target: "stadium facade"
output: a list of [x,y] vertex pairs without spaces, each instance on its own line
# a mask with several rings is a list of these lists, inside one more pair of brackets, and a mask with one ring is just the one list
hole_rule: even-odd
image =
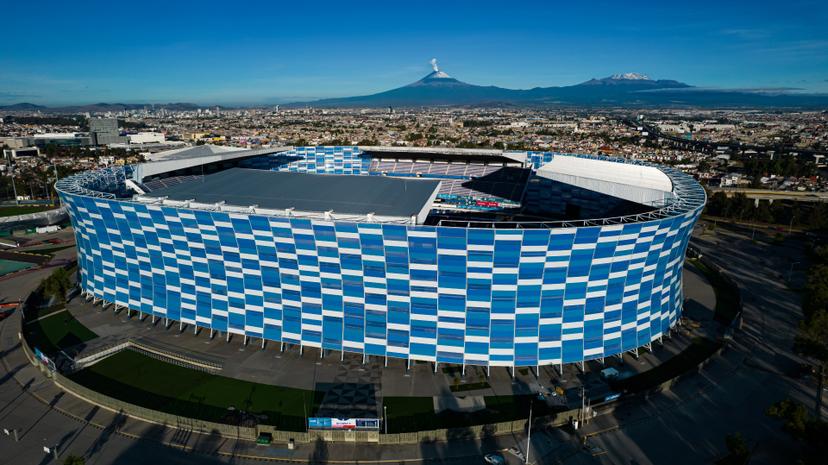
[[[79,174],[59,181],[57,189],[70,214],[78,245],[80,286],[86,295],[121,307],[203,328],[307,347],[430,362],[508,367],[571,363],[601,358],[636,349],[662,337],[679,319],[683,306],[682,272],[687,243],[707,197],[699,184],[680,171],[631,160],[544,152],[416,151],[378,147],[310,147],[247,157],[235,151],[232,159],[205,168],[192,158],[168,173],[145,178],[146,166],[126,166]],[[298,185],[312,185],[316,191],[292,194],[279,189],[285,182],[244,183],[268,173],[299,175]],[[388,178],[389,186],[352,194],[355,179],[361,186],[373,178]],[[401,191],[418,197],[404,207],[394,198]],[[331,209],[325,203],[325,188],[330,183]],[[352,180],[336,185],[337,175]],[[295,200],[302,208],[287,207]]]

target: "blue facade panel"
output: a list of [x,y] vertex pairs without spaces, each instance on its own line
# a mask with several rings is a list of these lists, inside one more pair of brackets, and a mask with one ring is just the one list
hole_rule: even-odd
[[[60,190],[61,198],[68,207],[76,235],[82,290],[97,297],[136,310],[208,328],[313,347],[438,362],[501,366],[529,366],[577,362],[613,355],[642,346],[661,336],[676,323],[682,308],[681,276],[686,246],[704,201],[672,217],[621,224],[543,229],[484,229],[339,222],[176,208],[105,198]],[[303,163],[284,168],[354,174],[362,170],[365,162],[351,150],[316,148],[301,152]],[[528,161],[537,167],[552,158],[544,154],[531,153]]]

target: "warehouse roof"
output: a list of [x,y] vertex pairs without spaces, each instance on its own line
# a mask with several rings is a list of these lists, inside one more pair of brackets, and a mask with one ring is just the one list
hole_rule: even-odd
[[155,190],[147,194],[148,197],[165,197],[172,200],[185,201],[190,200],[200,203],[211,204],[223,202],[230,205],[243,206],[256,206],[263,209],[283,210],[292,208],[300,212],[310,212],[363,215],[374,214],[378,216],[406,218],[419,215],[428,210],[439,186],[439,180],[406,179],[380,176],[359,176],[311,174],[239,168],[232,168],[191,181]]

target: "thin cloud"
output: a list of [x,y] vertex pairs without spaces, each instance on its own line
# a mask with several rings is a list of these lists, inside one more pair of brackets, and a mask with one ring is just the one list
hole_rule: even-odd
[[763,29],[737,28],[720,29],[719,33],[726,36],[729,36],[744,40],[758,40],[768,38],[770,35],[768,31]]

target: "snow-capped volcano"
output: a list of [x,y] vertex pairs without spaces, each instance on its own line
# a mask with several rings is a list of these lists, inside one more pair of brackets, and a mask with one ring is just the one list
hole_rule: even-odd
[[421,81],[426,81],[432,79],[451,79],[451,76],[444,72],[440,71],[437,62],[437,58],[433,58],[429,61],[433,69],[433,72],[424,77]]
[[651,80],[649,76],[643,74],[635,73],[624,73],[620,74],[613,74],[609,79],[620,80]]
[[423,80],[432,79],[439,79],[452,78],[448,74],[442,71],[436,70],[424,77]]

